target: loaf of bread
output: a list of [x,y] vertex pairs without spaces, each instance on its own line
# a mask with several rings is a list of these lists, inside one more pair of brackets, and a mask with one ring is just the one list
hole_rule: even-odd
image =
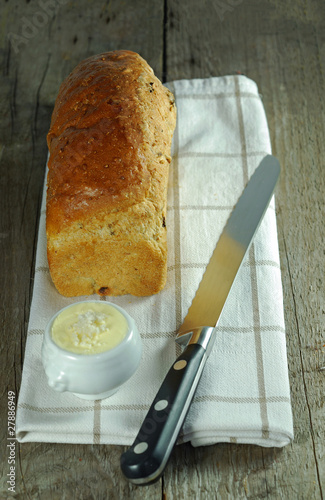
[[79,64],[62,84],[55,104],[48,136],[49,152],[46,221],[48,263],[53,282],[59,292],[64,296],[133,294],[138,297],[158,293],[165,286],[167,269],[166,201],[171,142],[176,120],[176,109],[172,93],[156,78],[151,68],[138,54],[128,51],[113,51],[88,58]]

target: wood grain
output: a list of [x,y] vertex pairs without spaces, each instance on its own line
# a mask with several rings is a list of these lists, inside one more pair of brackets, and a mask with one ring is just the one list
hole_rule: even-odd
[[[179,499],[240,499],[248,498],[323,499],[325,490],[324,429],[325,372],[319,369],[325,365],[324,241],[325,191],[324,141],[325,5],[321,0],[306,3],[301,0],[209,0],[180,2],[176,0],[71,1],[67,0],[27,1],[11,0],[0,5],[0,53],[2,72],[0,84],[0,274],[2,281],[0,321],[2,335],[0,372],[1,380],[1,448],[0,497],[23,499]],[[295,442],[283,449],[227,444],[194,449],[189,444],[177,447],[162,479],[154,485],[137,489],[123,480],[119,468],[120,446],[61,445],[42,443],[17,444],[16,495],[11,495],[7,489],[7,391],[19,391],[33,281],[33,274],[41,190],[47,151],[45,139],[55,98],[61,81],[79,61],[92,54],[119,48],[136,50],[152,65],[158,77],[168,80],[242,73],[255,80],[261,92],[268,119],[273,150],[282,165],[282,173],[276,196],[278,230],[284,297],[289,372],[295,428]]]

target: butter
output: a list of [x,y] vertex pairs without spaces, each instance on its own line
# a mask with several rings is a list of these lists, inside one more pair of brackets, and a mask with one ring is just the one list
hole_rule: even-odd
[[111,349],[117,346],[126,336],[128,329],[128,323],[125,317],[116,309],[108,304],[97,302],[91,302],[87,303],[83,302],[72,306],[62,311],[55,319],[52,326],[51,335],[54,342],[60,347],[68,351],[79,354],[97,354]]

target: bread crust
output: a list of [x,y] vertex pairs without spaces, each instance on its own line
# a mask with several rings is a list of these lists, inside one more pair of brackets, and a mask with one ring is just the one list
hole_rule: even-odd
[[136,53],[129,51],[114,51],[93,56],[80,63],[62,84],[55,105],[47,140],[50,153],[49,162],[46,221],[48,263],[52,279],[59,292],[66,296],[89,295],[95,293],[102,295],[120,295],[129,293],[137,296],[150,295],[158,292],[165,286],[167,266],[166,211],[167,189],[171,142],[176,120],[176,109],[173,95],[155,76],[148,64]]

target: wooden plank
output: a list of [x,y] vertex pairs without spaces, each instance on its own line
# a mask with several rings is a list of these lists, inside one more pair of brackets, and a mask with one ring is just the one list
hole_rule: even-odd
[[[90,2],[86,0],[75,2],[64,0],[25,1],[15,0],[1,5],[0,24],[0,51],[3,75],[0,91],[1,140],[0,153],[1,183],[0,206],[0,243],[1,247],[0,274],[2,280],[1,321],[2,346],[1,353],[0,373],[2,384],[2,406],[5,416],[7,412],[7,390],[13,390],[17,396],[20,384],[27,326],[31,299],[41,191],[47,154],[46,137],[54,103],[60,84],[78,62],[91,55],[109,50],[124,48],[139,52],[152,66],[159,77],[163,73],[163,2],[139,0]],[[22,445],[16,444],[16,498],[70,499],[75,498],[153,498],[161,496],[161,483],[140,490],[128,484],[121,476],[119,461],[122,448],[115,446],[64,445],[41,443],[27,443]],[[7,489],[7,418],[1,418],[1,453],[3,466],[0,473],[0,498],[13,498]]]
[[[324,207],[325,179],[323,162],[324,154],[324,128],[322,95],[324,95],[324,47],[322,43],[324,30],[324,7],[319,1],[305,10],[302,2],[225,2],[188,2],[184,4],[171,0],[168,4],[167,69],[168,79],[215,76],[240,72],[256,81],[262,94],[269,122],[273,151],[282,164],[282,178],[276,196],[288,350],[289,373],[291,386],[295,431],[295,442],[284,449],[261,449],[251,446],[225,445],[193,450],[184,446],[177,448],[164,483],[164,492],[169,499],[175,491],[184,491],[177,498],[188,498],[196,492],[198,498],[262,498],[323,498],[325,488],[324,459],[324,373],[318,368],[324,365],[324,254]],[[186,477],[190,477],[192,482],[186,483]]]

